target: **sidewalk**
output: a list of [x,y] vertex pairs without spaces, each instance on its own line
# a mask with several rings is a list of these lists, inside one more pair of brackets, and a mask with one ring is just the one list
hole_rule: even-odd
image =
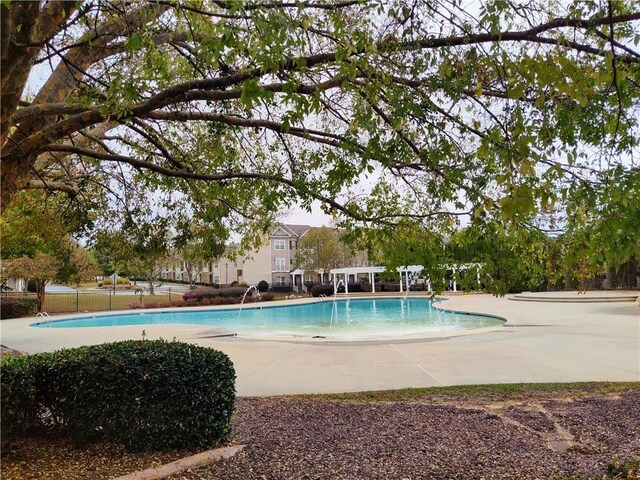
[[440,304],[443,308],[502,316],[509,320],[506,326],[496,331],[455,337],[418,340],[390,340],[367,343],[298,342],[254,340],[238,338],[201,338],[200,334],[211,327],[194,325],[157,325],[63,329],[30,328],[31,319],[3,320],[0,325],[3,344],[20,351],[35,352],[126,339],[141,339],[143,329],[147,338],[174,338],[222,350],[230,356],[236,366],[238,395],[253,396],[304,393],[323,393],[464,384],[535,382],[608,381],[640,381],[640,311],[634,302],[610,303],[565,303],[516,302],[487,295],[457,295]]

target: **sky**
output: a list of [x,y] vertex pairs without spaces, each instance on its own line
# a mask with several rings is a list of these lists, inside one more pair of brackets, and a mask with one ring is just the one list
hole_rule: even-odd
[[322,212],[319,201],[313,201],[310,213],[299,207],[295,206],[287,210],[282,211],[279,220],[284,223],[291,224],[296,224],[307,225],[316,227],[325,226],[329,226],[333,221],[332,217]]

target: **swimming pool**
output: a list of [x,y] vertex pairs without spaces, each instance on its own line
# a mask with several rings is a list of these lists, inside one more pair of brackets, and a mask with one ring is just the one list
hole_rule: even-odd
[[252,305],[241,308],[215,309],[191,311],[178,310],[166,311],[146,311],[124,314],[86,317],[35,323],[31,326],[42,328],[64,328],[172,324],[196,324],[215,327],[219,334],[236,334],[246,336],[271,337],[306,337],[347,339],[354,338],[397,337],[423,334],[452,333],[456,331],[501,326],[505,320],[490,316],[452,312],[434,308],[428,298],[386,298],[382,299],[351,299],[329,300],[302,304],[279,306]]

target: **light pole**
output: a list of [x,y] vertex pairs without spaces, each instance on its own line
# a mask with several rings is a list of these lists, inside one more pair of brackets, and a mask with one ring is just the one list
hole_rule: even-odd
[[225,265],[225,285],[228,285],[228,262],[226,262]]

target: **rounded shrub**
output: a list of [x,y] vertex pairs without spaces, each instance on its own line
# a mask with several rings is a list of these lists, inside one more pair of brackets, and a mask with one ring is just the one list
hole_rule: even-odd
[[9,319],[36,314],[38,304],[37,299],[25,297],[24,298],[6,297],[0,297],[0,319]]
[[314,285],[311,289],[311,293],[313,297],[318,297],[322,294],[328,296],[333,295],[334,293],[334,286],[330,284],[321,284],[317,285]]
[[142,340],[117,342],[25,356],[2,359],[0,376],[2,431],[3,441],[34,429],[46,429],[56,433],[62,433],[79,442],[102,440],[120,443],[129,451],[211,447],[228,439],[231,431],[230,423],[235,400],[235,372],[231,360],[222,352],[186,343]]
[[267,281],[263,280],[259,281],[256,287],[257,288],[259,292],[264,293],[264,292],[268,292],[269,288],[269,284]]

